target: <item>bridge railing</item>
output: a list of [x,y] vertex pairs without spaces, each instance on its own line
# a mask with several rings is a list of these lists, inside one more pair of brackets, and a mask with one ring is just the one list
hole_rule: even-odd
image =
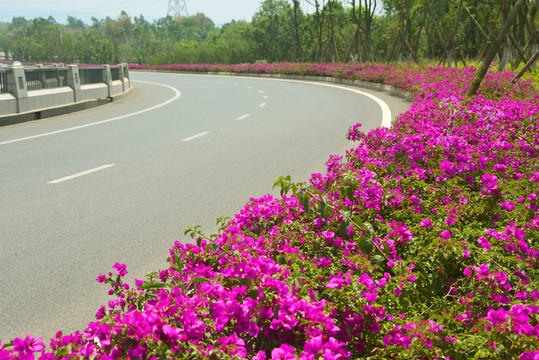
[[9,69],[0,69],[0,94],[7,93],[9,93],[8,80]]
[[26,68],[25,71],[26,84],[28,90],[36,90],[69,86],[68,79],[68,68]]
[[103,73],[104,67],[96,67],[80,68],[79,66],[79,72],[81,85],[95,84],[104,82],[104,80]]
[[87,66],[87,67],[72,65],[65,66],[61,65],[30,67],[14,66],[0,69],[0,116],[31,112],[44,108],[57,107],[74,103],[97,99],[110,99],[129,90],[131,88],[127,63],[114,66]]

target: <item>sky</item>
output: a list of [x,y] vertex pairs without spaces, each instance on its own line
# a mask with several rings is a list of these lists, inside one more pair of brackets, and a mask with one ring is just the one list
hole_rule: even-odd
[[[69,15],[82,20],[87,24],[91,23],[91,16],[102,20],[108,16],[114,19],[118,17],[123,9],[133,18],[142,14],[149,22],[167,15],[169,0],[36,0],[0,0],[0,22],[11,22],[13,17],[20,16],[30,19],[41,17],[47,18],[52,15],[58,23],[65,24]],[[258,9],[262,0],[179,0],[180,2],[185,1],[189,15],[194,15],[198,13],[203,13],[212,20],[216,25],[220,26],[233,20],[245,20],[249,21]],[[304,7],[308,8],[307,1],[302,1]]]

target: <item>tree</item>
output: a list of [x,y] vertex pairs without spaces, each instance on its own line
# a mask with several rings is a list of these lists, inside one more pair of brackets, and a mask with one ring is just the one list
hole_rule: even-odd
[[75,30],[80,30],[84,29],[85,25],[83,21],[79,19],[72,16],[68,16],[67,19],[67,27],[68,27]]
[[28,20],[23,17],[13,17],[12,21],[8,28],[10,30],[19,29],[28,26]]
[[518,0],[517,4],[513,7],[507,19],[503,24],[500,32],[491,46],[483,62],[476,72],[473,80],[470,86],[467,91],[466,96],[470,97],[475,95],[484,77],[487,72],[489,67],[497,53],[506,35],[514,21],[518,13],[524,4],[525,4],[526,0]]
[[253,26],[253,39],[257,45],[256,48],[256,55],[258,59],[263,59],[269,61],[281,61],[294,58],[295,54],[295,50],[294,28],[292,17],[292,11],[289,2],[282,0],[264,0],[261,4],[258,10],[253,17],[251,25]]

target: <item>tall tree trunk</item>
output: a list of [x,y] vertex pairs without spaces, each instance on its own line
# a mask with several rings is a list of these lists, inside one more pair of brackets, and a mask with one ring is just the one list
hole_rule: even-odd
[[318,61],[322,63],[324,61],[323,57],[322,40],[322,24],[320,10],[320,5],[318,0],[315,0],[316,14],[316,24],[318,39],[317,38],[318,48]]
[[520,78],[527,70],[531,68],[532,64],[534,64],[539,58],[539,52],[538,50],[535,54],[523,68],[511,81],[513,84],[517,82]]
[[355,23],[357,23],[356,10],[356,2],[355,0],[351,0],[352,10],[352,21]]
[[[509,37],[509,32],[508,30],[507,34],[502,41],[504,42],[503,45],[503,54],[498,67],[498,71],[500,72],[504,70],[509,60],[510,50],[511,50],[510,46]],[[509,0],[503,0],[502,6],[503,22],[507,22],[509,15],[510,7]],[[515,15],[515,19],[516,21],[516,17]]]
[[408,1],[406,0],[401,0],[401,3],[399,15],[399,38],[400,42],[399,47],[399,52],[397,56],[398,62],[401,62],[403,57],[403,52],[405,48],[405,46],[403,46],[407,39],[406,40],[405,19],[405,7]]
[[362,45],[361,27],[362,21],[362,11],[361,4],[360,2],[358,7],[357,26],[357,39],[356,37],[357,54],[359,61],[359,62],[363,62],[367,60],[366,54],[365,50],[362,54],[362,49],[364,45],[363,43]]
[[475,95],[486,73],[506,35],[514,21],[518,13],[524,4],[525,4],[526,0],[518,0],[517,4],[513,8],[507,20],[503,24],[500,32],[491,46],[482,64],[476,72],[474,79],[471,84],[466,94],[467,98]]
[[374,15],[376,11],[376,0],[364,0],[364,11],[365,17],[364,15],[365,22],[364,20],[365,26],[364,30],[365,36],[364,34],[365,44],[365,55],[367,61],[374,62],[374,55],[372,51],[373,46],[372,45],[372,26],[374,18]]
[[[531,45],[531,55],[537,53],[539,45],[539,39],[537,27],[535,22],[536,18],[536,15],[539,10],[539,0],[535,0],[531,9],[529,13],[529,22],[528,20],[529,28],[529,41]],[[536,62],[534,61],[530,66],[531,70],[536,68]]]
[[302,51],[300,38],[299,31],[298,13],[299,9],[299,0],[294,0],[294,17],[295,37],[296,42],[295,51],[296,60],[298,63],[301,59],[301,55]]
[[[360,32],[361,28],[361,6],[360,8],[359,17],[357,17],[356,29],[354,37],[351,42],[347,53],[345,59],[347,60],[351,58],[352,62],[361,63],[363,59],[360,52],[361,44],[361,36]],[[353,17],[356,18],[356,16]]]
[[330,27],[330,51],[331,63],[335,63],[337,56],[336,42],[335,33],[335,18],[333,10],[334,0],[330,0],[328,4],[329,5]]

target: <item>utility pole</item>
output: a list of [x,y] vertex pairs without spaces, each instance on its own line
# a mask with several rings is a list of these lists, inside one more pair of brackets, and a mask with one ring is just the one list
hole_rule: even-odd
[[62,30],[59,30],[59,62],[62,63],[63,63],[63,45]]
[[182,16],[188,17],[188,12],[186,2],[185,0],[169,0],[167,15],[172,17],[176,19]]

